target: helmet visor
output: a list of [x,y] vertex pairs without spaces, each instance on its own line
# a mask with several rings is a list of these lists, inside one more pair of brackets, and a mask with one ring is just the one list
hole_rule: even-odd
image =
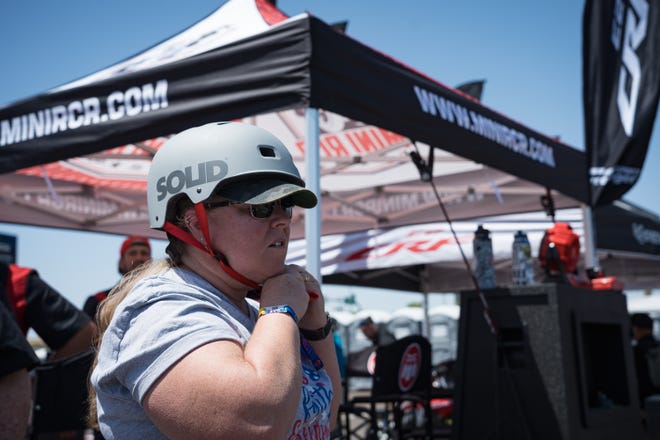
[[295,205],[304,208],[313,208],[317,203],[317,198],[313,192],[299,185],[276,178],[269,177],[256,180],[241,181],[232,183],[217,189],[215,194],[230,200],[253,205],[267,204],[288,197],[292,200]]

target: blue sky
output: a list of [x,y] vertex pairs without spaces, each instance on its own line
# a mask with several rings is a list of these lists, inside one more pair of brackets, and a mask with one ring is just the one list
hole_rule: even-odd
[[[583,150],[581,39],[583,1],[567,0],[536,2],[505,0],[490,4],[476,1],[422,0],[407,2],[336,0],[331,1],[279,0],[278,5],[289,16],[306,11],[329,23],[347,20],[349,35],[450,86],[473,80],[486,79],[482,100],[485,105],[546,135],[558,136],[569,145]],[[74,0],[3,0],[0,9],[0,54],[3,66],[0,87],[0,106],[28,97],[98,70],[137,53],[179,32],[207,15],[221,5],[222,1],[198,0],[187,2],[168,0],[116,0],[109,2]],[[0,223],[0,232],[18,236],[18,263],[38,268],[46,280],[80,306],[88,294],[112,286],[118,278],[116,267],[121,237],[109,235],[24,227]],[[660,161],[660,124],[657,120],[641,179],[625,198],[656,213],[660,213],[660,200],[656,195],[660,180],[657,172]],[[419,298],[397,294],[387,297],[388,309]],[[383,295],[358,295],[365,308],[383,304]],[[329,289],[331,295],[339,296],[359,289]],[[155,242],[155,257],[163,256],[164,243]]]

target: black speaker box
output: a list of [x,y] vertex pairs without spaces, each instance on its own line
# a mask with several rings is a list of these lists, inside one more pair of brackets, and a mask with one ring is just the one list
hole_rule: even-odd
[[[475,291],[462,292],[455,394],[455,415],[451,438],[463,440],[478,439],[510,440],[519,439],[575,439],[594,440],[643,438],[625,295],[618,291],[594,291],[561,284],[544,284],[539,286],[487,289],[483,290],[483,298]],[[494,333],[485,316],[485,311],[493,323]]]

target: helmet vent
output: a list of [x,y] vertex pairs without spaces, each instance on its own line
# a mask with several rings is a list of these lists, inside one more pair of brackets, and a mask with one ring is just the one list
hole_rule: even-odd
[[274,147],[266,145],[259,145],[258,147],[260,152],[263,157],[276,157],[276,153]]

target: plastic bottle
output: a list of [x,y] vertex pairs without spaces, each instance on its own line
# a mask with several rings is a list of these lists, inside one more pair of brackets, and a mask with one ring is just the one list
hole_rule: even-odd
[[490,238],[490,231],[479,225],[474,235],[473,245],[474,265],[474,273],[480,288],[492,288],[496,287],[495,271],[493,265],[493,259],[492,242]]
[[512,248],[512,285],[534,285],[534,272],[532,258],[531,247],[527,235],[522,231],[520,230],[515,233]]

